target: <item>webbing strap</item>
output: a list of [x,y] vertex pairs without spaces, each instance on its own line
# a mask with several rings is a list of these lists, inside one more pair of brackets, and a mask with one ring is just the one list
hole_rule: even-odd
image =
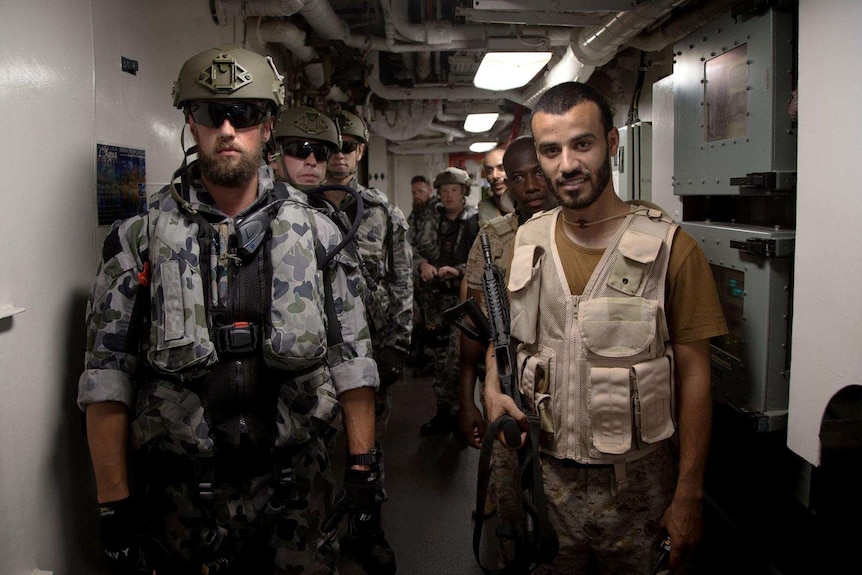
[[475,521],[473,535],[473,549],[478,565],[486,575],[522,575],[531,573],[542,563],[550,563],[558,552],[559,544],[558,537],[551,524],[547,514],[547,503],[543,485],[541,464],[536,455],[539,451],[538,441],[541,422],[538,416],[528,415],[529,431],[527,441],[518,451],[518,456],[521,473],[521,498],[523,513],[523,533],[515,555],[515,559],[499,568],[486,567],[481,560],[481,544],[484,521],[484,508],[490,476],[492,447],[505,418],[501,417],[491,422],[487,427],[481,448],[477,482]]

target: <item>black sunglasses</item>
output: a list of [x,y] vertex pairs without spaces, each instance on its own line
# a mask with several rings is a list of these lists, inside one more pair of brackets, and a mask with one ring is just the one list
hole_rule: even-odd
[[282,152],[286,155],[302,159],[306,159],[313,153],[316,160],[325,162],[329,160],[334,153],[334,148],[324,143],[314,143],[307,141],[297,140],[281,141]]
[[222,104],[211,102],[203,102],[190,106],[189,114],[197,124],[212,128],[219,128],[227,118],[236,130],[261,124],[267,115],[266,107],[250,103]]
[[343,141],[340,150],[341,154],[348,154],[353,152],[357,150],[360,144],[359,142],[351,141]]

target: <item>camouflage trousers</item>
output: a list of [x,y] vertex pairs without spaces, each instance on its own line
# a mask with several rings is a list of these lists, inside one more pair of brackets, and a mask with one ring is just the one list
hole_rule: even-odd
[[331,508],[334,486],[329,455],[322,440],[314,438],[292,460],[292,485],[276,491],[271,484],[271,473],[236,484],[215,482],[213,502],[203,504],[188,482],[168,484],[148,503],[163,514],[164,526],[163,542],[180,563],[189,566],[167,574],[201,573],[201,563],[228,556],[234,557],[228,574],[254,573],[284,575],[336,575],[336,550],[317,551],[321,537],[320,528]]
[[459,303],[459,295],[457,291],[445,290],[433,292],[433,297],[425,298],[424,307],[426,322],[426,328],[430,340],[437,340],[429,344],[430,350],[433,356],[433,373],[432,386],[438,407],[446,407],[453,413],[457,413],[459,409],[459,372],[457,356],[458,329],[444,319],[443,312]]
[[658,558],[658,547],[663,534],[659,521],[672,498],[676,483],[677,467],[666,442],[656,452],[626,465],[627,487],[613,496],[610,488],[614,473],[612,466],[594,466],[580,465],[545,455],[541,456],[544,485],[548,500],[548,515],[560,539],[560,551],[553,564],[541,566],[534,572],[538,575],[569,575],[585,573],[617,574],[635,574],[648,573]]
[[384,453],[382,444],[382,440],[386,430],[392,409],[392,386],[390,385],[383,389],[378,389],[375,394],[375,446],[378,456],[379,468],[379,484],[382,485],[385,477],[384,458]]

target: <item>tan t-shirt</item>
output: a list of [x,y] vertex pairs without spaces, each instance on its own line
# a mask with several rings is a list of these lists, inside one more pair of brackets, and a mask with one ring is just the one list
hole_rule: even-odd
[[[688,343],[726,334],[728,330],[720,305],[713,275],[709,263],[697,242],[684,230],[678,229],[673,239],[666,282],[665,309],[671,343]],[[573,295],[581,294],[604,254],[604,249],[590,249],[579,246],[568,237],[562,225],[557,225],[555,239],[570,290]]]

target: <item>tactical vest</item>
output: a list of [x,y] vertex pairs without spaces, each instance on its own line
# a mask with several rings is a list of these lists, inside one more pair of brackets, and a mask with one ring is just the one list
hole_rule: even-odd
[[[322,255],[313,217],[305,207],[291,201],[276,200],[263,207],[271,213],[260,225],[267,226],[258,248],[240,260],[235,249],[236,236],[228,222],[209,223],[203,214],[181,210],[165,188],[148,213],[148,259],[151,271],[149,291],[149,333],[142,343],[142,352],[148,371],[140,387],[136,417],[132,424],[133,445],[140,446],[156,441],[161,449],[181,455],[208,455],[214,450],[214,439],[221,449],[239,449],[248,445],[257,450],[306,442],[314,431],[311,418],[330,424],[339,412],[332,381],[323,366],[327,342],[325,274],[314,265]],[[247,219],[260,212],[244,214]]]
[[553,456],[590,464],[609,464],[635,460],[651,452],[674,433],[673,361],[665,315],[665,281],[671,244],[677,225],[659,209],[633,206],[603,254],[582,295],[571,295],[563,270],[555,239],[561,208],[538,214],[518,229],[508,285],[511,301],[512,335],[519,341],[518,356],[521,388],[533,410],[542,416],[541,450]]

